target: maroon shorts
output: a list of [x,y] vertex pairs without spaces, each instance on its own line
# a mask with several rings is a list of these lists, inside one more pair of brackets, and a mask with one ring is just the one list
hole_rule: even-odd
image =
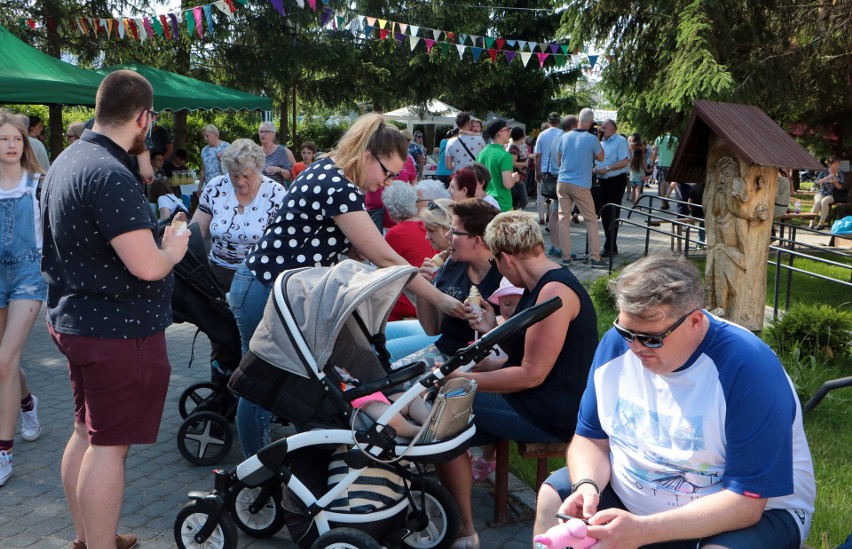
[[164,332],[138,339],[110,339],[57,333],[48,325],[51,336],[59,349],[67,358],[74,401],[76,423],[86,423],[90,444],[108,446],[155,443],[157,437],[169,382],[171,366],[168,359]]

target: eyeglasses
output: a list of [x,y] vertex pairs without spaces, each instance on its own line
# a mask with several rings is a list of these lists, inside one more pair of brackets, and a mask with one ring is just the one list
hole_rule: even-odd
[[477,237],[478,235],[472,233],[460,231],[450,228],[450,233],[454,236],[460,236]]
[[374,157],[380,166],[385,172],[385,177],[384,181],[395,179],[399,175],[398,172],[393,172],[387,169],[386,167],[378,157],[374,155]]
[[259,130],[259,134],[271,133],[275,133],[275,131],[271,130]]
[[629,343],[636,341],[648,348],[661,348],[663,345],[663,340],[670,335],[693,313],[700,309],[694,309],[681,317],[667,330],[661,334],[657,335],[644,334],[634,333],[618,324],[617,318],[613,322],[613,326],[618,333]]
[[145,113],[148,113],[151,117],[151,121],[150,121],[152,124],[158,119],[159,113],[156,111],[148,109],[144,109],[137,118],[137,123],[141,120]]

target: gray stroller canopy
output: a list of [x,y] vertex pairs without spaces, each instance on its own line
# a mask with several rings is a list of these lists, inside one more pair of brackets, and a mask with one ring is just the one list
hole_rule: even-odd
[[[346,260],[332,267],[317,267],[286,271],[275,280],[263,317],[250,342],[250,349],[255,355],[276,367],[306,378],[317,376],[330,358],[341,330],[350,322],[350,331],[355,331],[356,324],[353,315],[356,311],[371,336],[383,332],[390,312],[405,286],[417,274],[417,269],[410,266],[396,266],[380,269],[352,260]],[[357,339],[366,344],[366,338]]]

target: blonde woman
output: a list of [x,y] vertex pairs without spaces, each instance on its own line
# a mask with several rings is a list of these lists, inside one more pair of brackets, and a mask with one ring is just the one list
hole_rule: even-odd
[[[574,432],[580,402],[597,344],[597,320],[593,304],[581,283],[567,268],[552,261],[545,254],[545,245],[535,214],[517,211],[498,214],[484,230],[484,239],[493,255],[493,264],[512,285],[525,290],[515,309],[514,315],[556,296],[562,300],[562,307],[540,322],[513,335],[502,347],[509,353],[505,363],[482,361],[471,372],[460,374],[476,381],[479,388],[472,408],[477,431],[471,445],[487,444],[502,440],[545,442],[564,440]],[[459,507],[461,522],[459,538],[452,547],[456,549],[479,549],[480,543],[472,521],[471,498],[472,473],[470,460],[464,455],[437,467],[441,481],[453,495]],[[482,321],[471,320],[471,327],[483,334],[496,327],[494,307],[482,300]]]
[[[282,271],[308,266],[329,266],[341,261],[345,253],[355,250],[378,267],[409,264],[388,245],[366,211],[364,201],[364,194],[389,186],[402,168],[407,154],[407,141],[394,126],[386,124],[380,114],[372,113],[360,117],[342,137],[337,148],[307,167],[300,175],[298,184],[291,186],[282,206],[245,263],[238,268],[232,283],[229,300],[239,328],[244,352],[248,351],[248,343],[261,318],[273,281]],[[237,414],[236,423],[244,454],[250,457],[269,441],[269,413],[241,398]],[[445,314],[464,318],[464,307],[460,301],[439,291],[418,275],[410,285],[411,291],[421,299],[432,304]]]
[[27,134],[27,125],[20,116],[0,108],[0,218],[5,232],[0,251],[5,260],[0,263],[0,486],[4,485],[12,475],[13,440],[19,412],[22,418],[21,435],[25,441],[34,441],[40,436],[41,428],[37,418],[38,399],[30,393],[25,374],[21,368],[21,356],[25,342],[46,297],[47,287],[40,270],[40,255],[42,243],[41,218],[35,191],[44,173],[33,152]]

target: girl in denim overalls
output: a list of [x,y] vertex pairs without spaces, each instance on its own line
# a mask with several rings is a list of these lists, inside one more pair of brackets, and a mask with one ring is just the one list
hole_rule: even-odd
[[24,440],[31,441],[39,437],[41,430],[37,417],[37,400],[30,392],[21,366],[21,356],[24,345],[46,296],[47,287],[40,270],[41,228],[36,189],[44,170],[36,161],[27,136],[27,126],[20,117],[0,108],[0,487],[7,482],[12,473],[12,449],[19,408],[22,418],[21,435]]

